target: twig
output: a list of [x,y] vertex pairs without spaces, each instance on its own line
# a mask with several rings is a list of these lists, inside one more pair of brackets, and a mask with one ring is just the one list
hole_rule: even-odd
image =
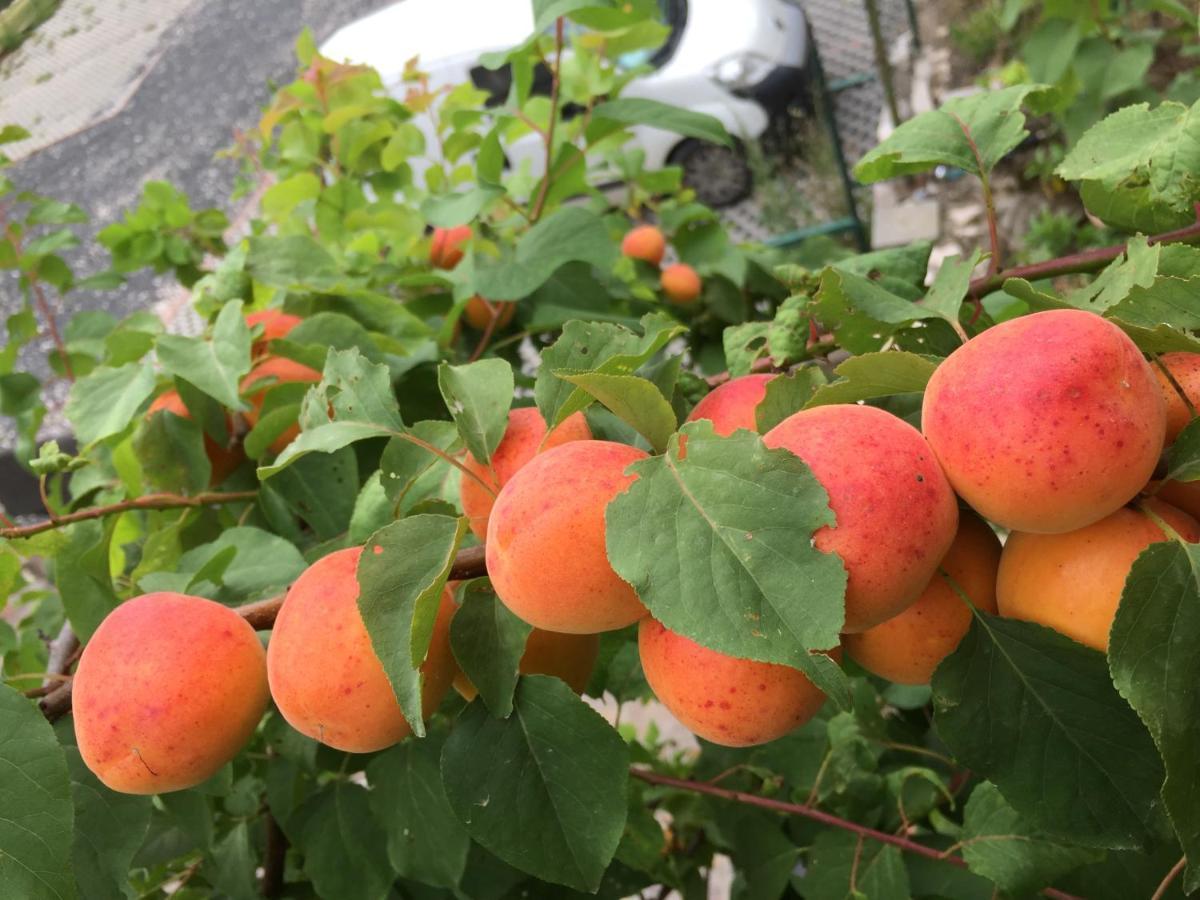
[[489,319],[478,343],[468,360],[469,363],[477,361],[486,349],[490,341],[500,317],[501,309],[498,303],[486,300],[482,300],[489,312]]
[[190,496],[165,493],[150,494],[105,506],[88,508],[59,516],[50,520],[25,526],[0,529],[0,539],[16,539],[28,537],[66,525],[81,521],[99,518],[135,509],[166,509],[204,506],[255,499],[258,491],[237,491],[233,492],[205,492]]
[[280,897],[283,891],[286,866],[286,858],[289,842],[276,819],[268,808],[265,816],[266,834],[266,842],[261,889],[262,896],[269,898]]
[[440,458],[458,469],[463,473],[477,482],[490,496],[495,497],[497,492],[495,488],[482,479],[462,462],[439,448],[407,432],[393,432],[392,436],[420,447]]
[[966,123],[954,113],[949,113],[959,125],[975,158],[979,171],[985,205],[991,251],[987,274],[992,277],[999,271],[1001,256],[1001,249],[995,205],[988,174],[978,147]]
[[564,20],[561,16],[556,19],[555,34],[556,59],[552,74],[550,105],[550,116],[547,129],[544,136],[545,152],[544,174],[535,203],[529,217],[531,223],[537,222],[543,212],[552,178],[553,142],[559,107],[560,79],[564,40]]
[[1187,863],[1187,857],[1184,856],[1170,869],[1152,895],[1150,900],[1162,900],[1165,896],[1171,885],[1185,867]]
[[40,282],[33,275],[28,275],[37,305],[45,320],[51,337],[60,355],[63,365],[64,372],[69,380],[75,382],[75,377],[66,347],[58,329],[55,316],[46,298]]

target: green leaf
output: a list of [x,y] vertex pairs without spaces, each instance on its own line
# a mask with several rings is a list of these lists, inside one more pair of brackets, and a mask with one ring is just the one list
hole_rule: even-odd
[[384,833],[371,814],[369,792],[361,786],[344,780],[335,780],[308,798],[294,816],[299,822],[299,844],[302,851],[304,872],[309,876],[317,896],[336,897],[340,900],[382,900],[389,894],[395,873],[389,860]]
[[833,330],[841,346],[855,354],[862,354],[877,351],[899,329],[916,321],[942,317],[935,311],[924,308],[889,292],[868,278],[830,268],[823,273],[816,301],[817,316],[826,327]]
[[51,727],[35,704],[7,685],[0,685],[0,766],[5,774],[0,779],[0,884],[0,895],[23,900],[66,900],[77,896],[72,863],[72,835],[74,818],[66,760]]
[[560,266],[573,261],[583,261],[603,270],[612,266],[616,259],[616,249],[602,218],[580,207],[563,207],[543,219],[521,236],[512,255],[494,262],[477,259],[474,280],[474,291],[492,301],[514,301],[526,297],[546,282]]
[[249,826],[243,821],[235,825],[216,842],[211,854],[201,869],[205,877],[222,895],[234,900],[254,900],[259,896],[255,876],[258,860],[251,845]]
[[978,249],[965,258],[957,255],[948,258],[944,261],[926,295],[922,304],[924,308],[935,312],[953,325],[958,325],[960,311],[970,285],[971,276],[983,255]]
[[211,339],[194,338],[177,335],[161,335],[156,342],[157,358],[166,371],[187,381],[223,405],[234,410],[242,410],[246,408],[239,396],[239,382],[250,371],[250,331],[243,316],[241,301],[234,301],[223,306],[214,326]]
[[246,258],[246,268],[256,282],[267,286],[289,290],[330,290],[345,281],[329,252],[313,238],[307,235],[289,235],[285,236],[257,236],[249,239],[249,249]]
[[901,851],[897,848],[834,829],[820,831],[809,852],[807,872],[797,885],[807,900],[846,900],[850,898],[868,898],[872,900],[906,900],[910,897],[908,878]]
[[787,374],[774,377],[767,384],[765,395],[756,408],[755,413],[756,429],[760,435],[766,433],[786,418],[802,409],[827,382],[824,373],[817,366],[806,366]]
[[79,522],[66,529],[66,542],[54,555],[55,566],[54,570],[55,582],[61,597],[64,610],[74,630],[81,640],[86,641],[104,619],[120,602],[113,588],[110,570],[110,545],[115,521],[90,520]]
[[463,193],[446,195],[430,195],[421,204],[421,211],[431,225],[449,228],[468,223],[475,219],[498,197],[505,193],[504,188],[494,184],[481,184]]
[[1168,470],[1164,480],[1193,481],[1200,480],[1200,419],[1193,419],[1188,423],[1170,448],[1167,455]]
[[81,445],[87,445],[121,432],[128,426],[155,389],[155,375],[152,366],[145,362],[133,362],[117,368],[99,367],[74,383],[68,396],[65,413],[75,430],[75,435]]
[[[504,721],[490,717],[478,699],[461,714],[444,748],[440,769],[448,800],[472,837],[505,862],[540,879],[594,893],[619,843],[627,815],[628,749],[614,729],[560,680],[545,676],[524,676],[518,683],[513,714]],[[521,811],[521,827],[514,827],[513,811]]]
[[1079,185],[1079,195],[1086,209],[1110,227],[1130,232],[1161,233],[1185,227],[1195,220],[1194,211],[1174,209],[1161,200],[1154,200],[1151,187],[1145,183],[1118,183],[1111,185],[1098,181],[1082,181]]
[[[355,490],[359,480],[359,465],[353,448],[345,447],[332,452],[306,456],[297,460],[262,483],[260,495],[264,508],[276,500],[281,507],[308,524],[319,540],[331,540],[340,536],[351,526],[351,517],[355,511]],[[284,530],[276,518],[268,516],[276,530]],[[365,539],[374,528],[356,538],[358,543]]]
[[358,566],[359,597],[358,606],[376,654],[384,666],[403,713],[417,737],[425,734],[422,712],[419,667],[426,656],[443,589],[458,547],[467,527],[467,519],[423,514],[399,520],[378,531],[367,541]]
[[495,593],[489,589],[478,589],[472,584],[465,591],[460,609],[456,613],[450,627],[451,648],[460,667],[473,684],[492,715],[498,718],[507,718],[513,709],[513,694],[518,678],[518,666],[532,627],[520,619],[497,600]]
[[1200,332],[1200,304],[1196,303],[1197,292],[1200,292],[1200,277],[1189,278],[1157,277],[1150,286],[1133,285],[1125,298],[1108,309],[1105,315],[1127,330],[1131,328],[1152,330],[1164,325],[1175,330],[1190,332]]
[[818,389],[807,404],[807,408],[830,404],[841,404],[905,394],[922,393],[938,364],[935,360],[917,354],[900,351],[886,351],[853,356],[838,365],[835,371],[839,380]]
[[[445,460],[422,447],[401,438],[393,438],[387,443],[380,460],[382,486],[390,499],[395,501],[406,495],[416,482],[431,469],[436,466],[448,466]],[[409,430],[414,437],[450,455],[457,453],[461,446],[461,438],[457,428],[450,422],[431,420],[415,423]]]
[[441,783],[439,762],[445,738],[440,730],[421,740],[409,739],[375,757],[368,766],[366,775],[371,786],[370,805],[375,818],[386,833],[388,858],[397,875],[431,885],[448,888],[457,887],[465,869],[470,842],[469,836],[451,808]]
[[932,682],[936,730],[958,761],[995,784],[1033,829],[1083,845],[1116,848],[1140,846],[1154,826],[1156,797],[1163,777],[1162,766],[1146,728],[1113,688],[1103,654],[1078,644],[1044,626],[975,612],[972,626],[957,648],[935,671]]
[[[843,706],[849,700],[845,679],[836,664],[818,651],[837,646],[844,617],[845,569],[837,555],[820,553],[810,542],[815,529],[835,523],[825,491],[802,460],[783,449],[768,450],[757,435],[740,430],[728,437],[716,437],[710,421],[685,424],[664,455],[637,462],[631,469],[638,479],[606,507],[607,553],[615,571],[633,586],[651,613],[668,628],[727,655],[795,666]],[[686,438],[686,455],[681,458],[680,445]]]
[[938,109],[926,112],[904,122],[880,144],[866,154],[854,168],[855,178],[864,183],[931,170],[938,164],[954,166],[976,175],[986,174],[1028,135],[1022,106],[1028,104],[1038,112],[1053,90],[1046,85],[1022,84],[994,91],[985,91],[950,100]]
[[553,428],[575,412],[587,408],[593,398],[583,389],[563,380],[561,376],[593,372],[609,375],[631,374],[662,349],[673,338],[687,329],[665,316],[650,314],[642,319],[643,335],[639,336],[623,326],[607,323],[572,321],[566,323],[558,340],[543,352],[535,388],[535,401],[544,418]]
[[580,374],[555,373],[565,381],[581,388],[646,438],[656,453],[663,452],[678,423],[673,409],[662,393],[652,382],[634,375],[610,375],[592,372]]
[[[1192,860],[1200,859],[1200,773],[1196,750],[1200,736],[1200,548],[1177,540],[1150,545],[1136,560],[1128,576],[1110,635],[1109,666],[1118,691],[1130,702],[1154,738],[1166,768],[1166,780],[1162,787],[1162,799],[1186,855]],[[1200,870],[1193,861],[1184,880],[1188,894],[1200,886]],[[1189,430],[1198,433],[1194,422]]]
[[508,413],[513,399],[514,381],[512,366],[505,360],[496,358],[481,360],[461,366],[452,366],[444,363],[438,367],[438,387],[449,411],[469,451],[481,463],[487,464],[504,436],[508,422]]
[[263,212],[270,216],[278,218],[285,216],[301,203],[315,199],[320,195],[321,185],[317,176],[313,172],[301,171],[272,185],[263,194],[261,204]]
[[714,117],[650,99],[638,97],[625,97],[598,104],[593,110],[592,119],[593,128],[599,122],[607,120],[625,125],[647,125],[677,134],[729,147],[733,147],[733,140],[722,123]]
[[1093,848],[1079,847],[1045,837],[1030,827],[1027,820],[1008,804],[995,786],[984,781],[973,790],[965,808],[962,834],[963,854],[971,871],[991,880],[1005,893],[1020,896],[1034,893],[1051,884],[1062,875],[1082,865],[1103,860],[1104,852]]
[[[215,540],[188,550],[169,571],[152,572],[142,577],[139,586],[143,591],[203,592],[203,596],[228,604],[258,599],[286,587],[304,571],[308,564],[295,546],[283,538],[250,525],[225,529]],[[219,578],[219,584],[211,580],[212,574]],[[203,586],[204,581],[210,582],[208,587]]]
[[556,19],[584,9],[613,8],[616,4],[611,0],[533,0],[533,9],[535,22],[534,27],[535,34],[542,33],[554,25]]
[[[801,849],[782,831],[780,816],[731,802],[717,809],[716,824],[723,836],[730,841],[729,853],[735,869],[734,896],[748,900],[778,900],[786,890]],[[660,830],[656,850],[656,855],[661,853],[662,837]]]
[[187,493],[202,490],[209,485],[212,478],[212,467],[206,452],[200,426],[194,421],[164,410],[152,415],[134,435],[133,449],[142,467],[144,477],[148,483],[163,491]]
[[16,142],[28,139],[31,135],[27,130],[20,126],[13,124],[5,124],[0,130],[0,144]]

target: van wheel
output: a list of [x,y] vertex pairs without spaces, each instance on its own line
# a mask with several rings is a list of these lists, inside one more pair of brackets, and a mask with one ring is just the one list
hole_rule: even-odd
[[698,199],[707,206],[718,208],[729,206],[741,201],[750,195],[753,185],[753,176],[744,152],[738,145],[732,148],[697,140],[684,141],[671,155],[670,162],[683,168],[683,184],[695,191]]

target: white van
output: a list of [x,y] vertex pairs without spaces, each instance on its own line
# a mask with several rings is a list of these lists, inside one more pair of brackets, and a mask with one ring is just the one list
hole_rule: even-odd
[[[758,140],[796,108],[811,109],[813,51],[808,23],[800,6],[790,0],[659,0],[662,21],[671,29],[665,43],[652,54],[640,54],[635,63],[649,63],[654,71],[629,83],[622,96],[651,98],[719,118],[732,135],[743,140]],[[490,71],[480,64],[481,55],[521,44],[534,30],[531,0],[404,0],[339,29],[321,48],[322,54],[336,61],[369,65],[378,70],[388,91],[402,98],[404,62],[416,56],[434,88],[471,81],[501,102],[507,96],[510,76],[507,67]],[[681,165],[685,181],[708,206],[730,206],[750,194],[753,177],[743,151],[702,142],[648,126],[634,126],[631,146],[644,150],[646,168]],[[509,162],[518,166],[528,160],[534,175],[540,177],[543,164],[539,138],[532,134],[508,147]]]

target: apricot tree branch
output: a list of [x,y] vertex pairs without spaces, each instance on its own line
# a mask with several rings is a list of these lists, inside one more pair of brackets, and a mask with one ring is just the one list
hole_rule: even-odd
[[1164,877],[1162,881],[1152,895],[1150,900],[1162,900],[1165,896],[1171,885],[1185,867],[1187,863],[1187,857],[1185,856],[1180,858]]
[[540,218],[544,208],[552,178],[553,144],[556,124],[558,116],[564,36],[564,20],[561,16],[556,19],[555,28],[555,44],[556,56],[552,74],[549,122],[544,136],[545,152],[544,175],[533,207],[529,217],[530,223],[536,223]]
[[28,525],[9,528],[0,528],[0,539],[16,539],[28,537],[76,522],[104,517],[109,515],[137,509],[165,509],[206,506],[255,499],[258,491],[236,491],[232,492],[204,492],[189,496],[166,493],[150,494],[104,506],[92,507],[61,515],[49,520]]

